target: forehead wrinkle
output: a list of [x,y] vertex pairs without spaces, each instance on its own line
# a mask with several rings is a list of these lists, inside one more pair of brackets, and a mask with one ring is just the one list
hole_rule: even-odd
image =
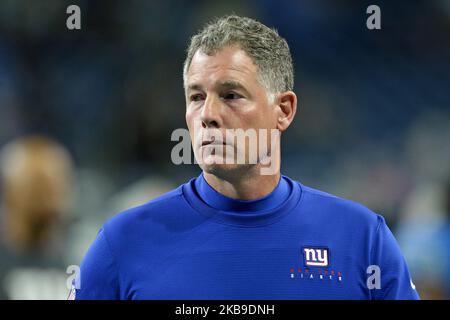
[[[188,74],[192,70],[192,66],[196,64],[195,62],[203,64],[209,64],[208,69],[213,69],[221,68],[233,70],[239,72],[248,71],[246,72],[250,73],[258,71],[256,65],[252,59],[244,50],[232,46],[224,48],[213,54],[207,54],[200,50],[195,53],[189,67]],[[222,57],[223,61],[211,61],[214,59],[221,59]],[[223,59],[223,55],[227,57],[227,59]],[[232,51],[230,54],[230,49]]]
[[[249,74],[251,70],[244,70],[236,68],[230,67],[226,69],[233,71],[230,75],[225,71],[218,74],[214,72],[211,72],[203,70],[198,73],[194,71],[189,73],[188,78],[189,76],[190,80],[186,86],[187,90],[203,90],[204,86],[202,83],[203,81],[201,73],[204,71],[207,76],[207,83],[211,83],[211,86],[218,87],[231,87],[238,88],[240,87],[245,89],[247,87],[246,83],[247,83],[246,79],[236,75],[236,72],[241,74],[244,76],[253,76]],[[254,80],[259,81],[256,77]]]
[[244,64],[241,66],[233,65],[223,66],[225,65],[216,64],[216,65],[199,68],[200,69],[199,71],[195,70],[197,68],[190,68],[189,73],[188,71],[188,76],[191,77],[201,74],[203,72],[210,75],[219,71],[220,73],[230,71],[236,72],[245,75],[250,75],[254,72],[256,76],[256,70],[251,70],[253,69],[249,68]]
[[186,85],[186,91],[198,90],[203,91],[205,87],[213,86],[217,87],[221,85],[216,82],[238,82],[242,88],[246,89],[249,82],[255,81],[260,84],[256,65],[244,50],[240,50],[229,55],[229,50],[234,48],[227,48],[222,51],[216,52],[212,56],[200,51],[197,52],[192,60],[189,68],[187,72]]

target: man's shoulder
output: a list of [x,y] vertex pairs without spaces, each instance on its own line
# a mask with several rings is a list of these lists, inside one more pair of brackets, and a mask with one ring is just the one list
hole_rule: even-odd
[[103,229],[107,228],[111,230],[121,228],[119,229],[128,228],[138,225],[147,225],[154,223],[154,221],[158,221],[160,217],[164,215],[166,216],[170,215],[170,212],[176,212],[183,204],[183,193],[182,189],[183,185],[181,185],[176,188],[161,195],[139,206],[133,207],[118,213],[113,216],[104,223]]
[[371,225],[379,225],[383,220],[382,216],[381,216],[362,204],[353,200],[347,199],[330,193],[300,184],[303,192],[303,200],[317,215],[319,211],[326,219],[350,220],[357,222],[369,223]]

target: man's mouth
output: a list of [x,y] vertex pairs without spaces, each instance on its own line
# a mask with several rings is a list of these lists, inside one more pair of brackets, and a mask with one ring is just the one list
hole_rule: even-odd
[[211,140],[206,140],[202,141],[202,142],[201,146],[212,145],[225,145],[227,144],[223,141],[213,139]]

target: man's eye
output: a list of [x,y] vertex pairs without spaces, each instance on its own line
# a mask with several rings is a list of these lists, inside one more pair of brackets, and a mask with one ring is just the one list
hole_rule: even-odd
[[194,94],[190,96],[190,101],[200,101],[204,99],[203,95],[201,94]]
[[224,95],[224,99],[229,100],[238,99],[242,97],[238,94],[234,92],[230,92]]

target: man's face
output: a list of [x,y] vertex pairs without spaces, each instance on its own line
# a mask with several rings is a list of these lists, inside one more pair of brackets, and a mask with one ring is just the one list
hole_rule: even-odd
[[[269,135],[271,129],[275,129],[277,125],[277,113],[264,88],[258,80],[257,68],[249,56],[237,46],[229,46],[220,50],[213,55],[208,55],[198,50],[194,55],[186,75],[185,94],[187,107],[186,112],[186,118],[196,158],[200,163],[201,169],[212,174],[218,170],[231,170],[243,165],[233,164],[225,164],[228,153],[214,153],[215,144],[226,144],[222,148],[233,148],[235,155],[243,153],[248,161],[248,143],[243,146],[227,138],[226,129],[255,129],[257,133],[262,129],[266,129]],[[210,137],[218,132],[222,135],[220,140]],[[268,142],[270,146],[270,137]]]

